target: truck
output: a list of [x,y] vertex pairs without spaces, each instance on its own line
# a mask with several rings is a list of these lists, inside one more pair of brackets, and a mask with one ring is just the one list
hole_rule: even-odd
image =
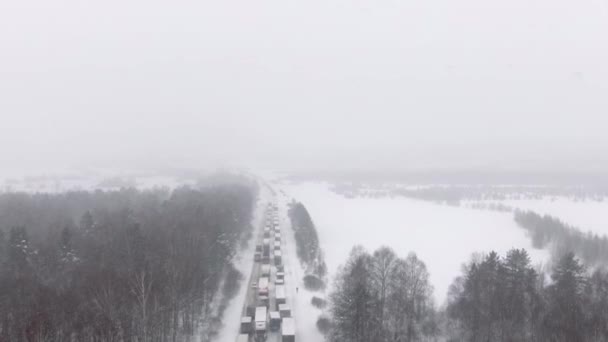
[[270,302],[269,299],[270,298],[266,295],[259,295],[258,298],[258,304],[259,306],[263,306],[268,307]]
[[269,277],[262,277],[259,279],[258,286],[258,295],[263,296],[268,296]]
[[269,329],[274,332],[280,330],[281,326],[281,318],[279,312],[275,311],[271,311],[269,314],[270,318]]
[[285,304],[286,302],[286,296],[285,287],[282,285],[278,285],[276,286],[275,287],[275,293],[276,303],[280,305],[281,304]]
[[255,319],[255,341],[265,341],[267,336],[266,327],[268,319],[267,308],[264,306],[260,306],[256,308]]
[[281,331],[282,329],[282,334],[281,342],[295,342],[295,323],[293,319],[294,318],[284,318],[283,317]]
[[281,317],[284,318],[291,317],[291,311],[289,305],[285,304],[279,304],[278,306]]
[[249,335],[247,334],[239,334],[239,336],[237,338],[237,342],[249,342]]
[[263,239],[263,256],[266,258],[270,257],[269,256],[270,250],[270,241],[268,238],[264,238],[266,239]]
[[264,277],[269,277],[271,272],[270,265],[266,264],[262,265],[261,265],[260,271],[261,269],[261,276]]
[[241,318],[240,332],[242,334],[249,334],[253,332],[253,322],[252,317],[248,316],[245,316]]

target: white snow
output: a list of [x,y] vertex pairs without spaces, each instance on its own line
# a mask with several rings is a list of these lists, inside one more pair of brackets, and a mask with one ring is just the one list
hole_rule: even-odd
[[[287,296],[287,302],[291,307],[295,325],[295,333],[298,341],[313,342],[320,342],[324,341],[324,337],[319,331],[316,326],[317,319],[321,314],[321,310],[311,304],[312,297],[316,294],[305,289],[302,280],[305,273],[297,257],[295,240],[294,235],[287,213],[287,204],[290,199],[279,193],[278,198],[280,223],[282,232],[286,242],[286,247],[284,251],[285,277],[285,288]],[[323,296],[323,294],[316,293],[317,296]]]
[[548,252],[534,249],[524,230],[518,227],[510,214],[441,205],[399,197],[393,198],[359,198],[349,199],[330,191],[328,185],[320,183],[281,184],[282,189],[291,197],[303,203],[308,210],[317,228],[331,278],[340,264],[345,262],[353,246],[361,245],[371,251],[383,245],[391,246],[400,256],[404,257],[410,252],[414,252],[426,263],[439,305],[444,303],[450,283],[460,274],[462,264],[469,261],[473,253],[494,250],[502,254],[512,248],[526,248],[534,264],[547,260]]

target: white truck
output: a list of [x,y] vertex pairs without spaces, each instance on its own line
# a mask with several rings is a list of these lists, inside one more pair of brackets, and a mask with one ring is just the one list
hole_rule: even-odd
[[285,287],[282,285],[278,285],[276,286],[275,287],[275,293],[276,303],[280,305],[281,304],[285,304],[286,302],[286,298]]
[[252,331],[253,330],[252,317],[248,316],[245,316],[241,318],[240,333],[243,334],[250,334]]
[[295,323],[293,319],[294,318],[283,318],[282,321],[281,327],[282,333],[282,337],[281,342],[295,342]]
[[255,318],[255,341],[265,341],[267,334],[267,325],[268,317],[267,308],[264,306],[256,307]]

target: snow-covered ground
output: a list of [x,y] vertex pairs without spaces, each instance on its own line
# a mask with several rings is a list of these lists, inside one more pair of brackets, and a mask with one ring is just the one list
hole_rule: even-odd
[[301,202],[307,207],[317,228],[331,278],[340,264],[345,262],[353,245],[362,245],[371,251],[383,245],[391,246],[400,256],[405,256],[410,252],[415,252],[426,264],[431,276],[431,281],[435,289],[435,296],[439,305],[444,303],[450,283],[460,274],[462,264],[470,260],[472,253],[494,250],[502,254],[512,248],[526,248],[531,256],[533,263],[541,263],[548,259],[548,252],[534,249],[524,230],[518,227],[510,214],[442,205],[399,197],[393,198],[346,198],[330,191],[328,184],[314,183],[296,183],[279,185],[288,196]]
[[[286,273],[286,289],[288,297],[288,301],[292,307],[292,315],[294,319],[296,327],[296,337],[298,341],[315,342],[324,342],[324,338],[315,325],[322,311],[311,304],[311,300],[315,293],[309,291],[304,288],[303,281],[304,271],[297,257],[295,238],[287,213],[287,204],[291,199],[279,193],[278,200],[281,230],[285,236],[286,246],[284,252],[284,261]],[[318,297],[324,294],[316,293]]]

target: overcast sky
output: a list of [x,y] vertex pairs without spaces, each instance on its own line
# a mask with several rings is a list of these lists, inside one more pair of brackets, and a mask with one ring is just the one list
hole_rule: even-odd
[[558,166],[573,169],[608,169],[608,0],[246,0],[196,1],[110,0],[96,1],[0,0],[0,167],[99,166],[178,165],[182,166],[235,165],[274,167],[409,168],[493,167],[514,169]]

